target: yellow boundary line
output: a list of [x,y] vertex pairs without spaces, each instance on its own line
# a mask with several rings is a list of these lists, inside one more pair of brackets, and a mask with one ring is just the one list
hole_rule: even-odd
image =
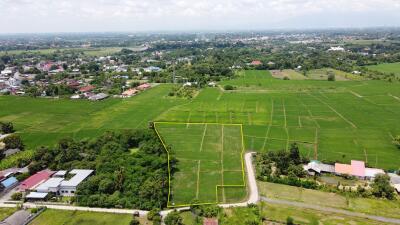
[[[246,187],[245,176],[244,164],[243,155],[245,151],[244,139],[243,126],[242,124],[234,124],[212,123],[195,123],[173,122],[169,122],[161,121],[159,122],[153,122],[154,126],[154,129],[162,144],[167,153],[168,165],[168,195],[167,206],[168,208],[185,207],[195,205],[207,205],[216,204],[220,203],[218,199],[218,188],[231,187]],[[220,125],[225,126],[223,125],[232,126],[240,126],[242,145],[241,157],[242,175],[242,180],[243,184],[235,185],[216,185],[216,202],[199,203],[193,204],[170,205],[171,185],[170,153],[160,134],[157,129],[157,124],[168,124],[183,125],[187,124],[192,125]]]

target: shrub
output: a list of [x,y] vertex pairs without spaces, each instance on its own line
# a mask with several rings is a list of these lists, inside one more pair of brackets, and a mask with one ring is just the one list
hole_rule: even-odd
[[224,88],[224,90],[234,90],[235,89],[234,86],[230,85],[225,85]]
[[20,136],[16,134],[12,134],[4,138],[3,140],[5,144],[5,148],[8,149],[18,149],[22,150],[24,149],[24,145]]
[[292,217],[288,216],[286,220],[286,224],[289,225],[294,225],[294,219]]
[[15,201],[18,201],[22,199],[22,193],[20,192],[16,192],[12,194],[11,199]]
[[147,219],[151,221],[156,217],[159,217],[160,216],[159,211],[161,210],[157,209],[152,209],[147,215]]

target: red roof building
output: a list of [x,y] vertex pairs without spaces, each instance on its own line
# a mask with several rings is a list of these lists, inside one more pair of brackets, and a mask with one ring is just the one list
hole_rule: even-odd
[[18,187],[19,192],[20,191],[24,191],[33,189],[50,178],[55,172],[48,170],[43,170],[31,176],[22,182],[21,183]]
[[89,92],[95,89],[96,88],[92,85],[88,85],[88,86],[83,87],[78,90],[83,93],[88,92]]
[[136,88],[139,90],[145,90],[151,87],[151,85],[147,83],[145,83],[140,85]]
[[258,60],[255,60],[251,62],[251,65],[256,66],[262,65],[262,62]]
[[218,220],[213,218],[204,218],[203,223],[203,225],[218,225]]

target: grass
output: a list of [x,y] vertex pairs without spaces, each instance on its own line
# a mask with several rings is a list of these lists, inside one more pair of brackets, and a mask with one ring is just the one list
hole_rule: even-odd
[[381,222],[355,217],[353,217],[341,214],[329,213],[325,213],[321,211],[299,208],[288,206],[279,205],[271,204],[264,204],[262,209],[263,214],[266,218],[270,220],[277,221],[286,222],[286,218],[289,216],[294,219],[295,224],[307,224],[334,225],[338,224],[347,225],[375,225],[386,224]]
[[399,212],[400,210],[400,201],[393,201],[377,199],[357,198],[346,197],[338,194],[306,189],[285,185],[263,182],[259,182],[258,184],[261,195],[271,198],[302,202],[315,205],[339,208],[352,211],[381,216],[395,218],[400,218]]
[[6,218],[13,214],[16,210],[15,208],[0,208],[0,221],[2,221]]
[[169,150],[169,154],[178,160],[177,169],[170,183],[170,187],[169,206],[177,206],[191,204],[195,199],[201,204],[235,202],[242,200],[246,197],[245,180],[244,176],[242,154],[243,154],[242,131],[240,125],[218,124],[197,124],[175,123],[156,123],[155,127],[158,133]]
[[367,66],[367,68],[371,70],[385,73],[390,74],[392,73],[396,75],[396,76],[400,76],[400,62],[396,63],[390,63],[380,64],[372,66]]
[[308,78],[304,76],[304,75],[294,70],[290,69],[285,69],[287,70],[277,70],[271,71],[272,75],[274,78],[283,79],[286,77],[290,79],[291,80],[304,80]]
[[[41,214],[29,224],[32,225],[66,225],[64,224],[73,225],[94,225],[92,224],[101,225],[128,225],[132,218],[132,215],[128,214],[123,214],[101,213],[94,212],[76,211],[56,210],[48,209]],[[144,218],[140,218],[142,224],[151,224]]]

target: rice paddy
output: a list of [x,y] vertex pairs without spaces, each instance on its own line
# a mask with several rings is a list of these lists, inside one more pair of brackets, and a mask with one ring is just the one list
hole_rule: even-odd
[[243,200],[246,196],[245,180],[243,166],[243,146],[242,125],[198,123],[194,124],[186,123],[167,123],[156,123],[155,126],[158,134],[169,151],[170,157],[174,157],[178,160],[173,178],[170,178],[170,183],[169,206],[181,206],[190,204],[195,202],[199,204],[236,202]]

